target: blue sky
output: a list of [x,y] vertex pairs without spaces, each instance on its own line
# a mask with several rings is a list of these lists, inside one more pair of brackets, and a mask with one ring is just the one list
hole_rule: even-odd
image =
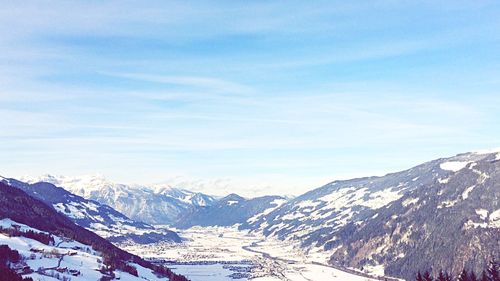
[[382,174],[404,169],[428,160],[463,152],[500,146],[500,1],[157,1],[40,1],[23,3],[16,1],[3,3],[0,12],[0,149],[3,160],[0,174],[13,177],[46,173],[68,175],[100,173],[115,181],[129,183],[169,182],[180,178],[188,187],[215,194],[235,191],[248,196],[270,193],[298,194],[336,179]]

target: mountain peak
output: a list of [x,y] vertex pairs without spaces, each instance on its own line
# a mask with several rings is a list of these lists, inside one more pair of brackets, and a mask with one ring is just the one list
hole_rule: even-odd
[[246,199],[242,197],[237,194],[233,193],[230,194],[221,199],[221,201],[245,201]]

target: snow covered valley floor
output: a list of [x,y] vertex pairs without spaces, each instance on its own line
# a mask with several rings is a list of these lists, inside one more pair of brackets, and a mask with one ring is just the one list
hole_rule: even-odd
[[218,227],[194,227],[189,230],[176,230],[186,241],[178,244],[172,243],[162,243],[143,245],[124,244],[118,245],[123,249],[148,259],[166,263],[173,271],[184,275],[193,281],[222,281],[241,280],[270,281],[286,280],[295,281],[323,280],[336,281],[357,281],[376,280],[342,271],[326,265],[326,255],[319,253],[307,255],[291,243],[270,238],[265,239],[261,236],[245,231],[240,231],[236,228]]

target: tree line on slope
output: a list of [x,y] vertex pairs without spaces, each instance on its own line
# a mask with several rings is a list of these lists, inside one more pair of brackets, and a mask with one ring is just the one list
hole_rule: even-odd
[[17,263],[21,260],[21,256],[18,251],[10,249],[7,245],[0,245],[0,281],[33,281],[33,279],[28,277],[24,278],[9,267],[9,264],[13,263]]
[[425,271],[423,274],[419,271],[416,276],[415,280],[418,281],[500,281],[500,263],[496,261],[490,261],[488,267],[484,270],[482,272],[480,276],[473,271],[468,271],[465,267],[462,271],[458,276],[454,276],[446,271],[440,271],[437,276],[432,276],[429,271]]
[[10,237],[20,237],[18,236],[24,237],[35,240],[46,245],[54,245],[55,242],[54,239],[51,235],[31,230],[24,231],[20,230],[19,226],[15,225],[14,224],[13,228],[4,228],[0,226],[0,233],[4,234]]

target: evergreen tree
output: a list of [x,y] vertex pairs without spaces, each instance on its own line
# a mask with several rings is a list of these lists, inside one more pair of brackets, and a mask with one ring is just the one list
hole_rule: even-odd
[[466,269],[464,268],[458,277],[457,281],[470,281],[469,279],[469,275]]
[[423,276],[423,280],[426,281],[433,281],[433,279],[429,272],[430,271],[425,271],[424,275]]
[[438,278],[437,277],[436,281],[453,281],[453,279],[451,275],[446,271],[443,272],[442,269],[439,273]]
[[477,278],[476,273],[475,275],[474,271],[471,271],[470,275],[469,276],[469,280],[472,281],[479,281]]
[[424,280],[419,270],[416,277],[416,281],[424,281]]
[[494,260],[489,262],[491,263],[490,264],[487,270],[489,281],[500,281],[499,263]]
[[490,280],[485,270],[483,270],[481,277],[481,279],[479,280],[484,281],[490,281]]
[[441,270],[438,275],[437,280],[438,281],[447,281],[446,278],[446,277],[442,270]]

